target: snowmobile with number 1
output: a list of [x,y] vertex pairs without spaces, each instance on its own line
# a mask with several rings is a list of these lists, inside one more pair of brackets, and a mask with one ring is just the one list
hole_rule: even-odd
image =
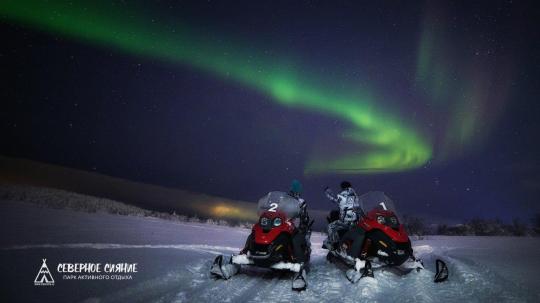
[[[362,215],[357,225],[347,231],[350,235],[341,234],[341,238],[348,239],[355,239],[354,233],[365,235],[357,238],[363,239],[362,245],[353,245],[353,240],[343,241],[338,249],[331,249],[326,258],[331,262],[337,259],[350,268],[346,272],[347,277],[353,284],[364,277],[374,277],[373,270],[377,268],[389,268],[400,274],[406,274],[414,270],[419,271],[425,268],[421,260],[415,258],[409,237],[404,227],[400,222],[393,202],[383,192],[371,191],[359,197]],[[436,260],[436,274],[434,282],[442,282],[448,278],[448,269],[442,260]],[[336,219],[337,212],[333,211],[328,218],[329,223]],[[354,251],[356,247],[360,247],[360,250]],[[368,210],[366,214],[363,210]]]
[[[286,193],[274,191],[259,200],[259,221],[252,227],[252,232],[248,238],[244,249],[238,255],[233,255],[227,260],[222,255],[216,256],[210,271],[213,276],[217,278],[228,279],[239,272],[242,265],[247,265],[261,267],[279,271],[289,271],[294,273],[292,284],[292,290],[304,290],[307,286],[306,273],[311,251],[309,243],[309,231],[307,236],[299,230],[294,221],[299,215],[300,209],[298,200]],[[298,239],[304,244],[296,244],[296,249],[301,249],[302,260],[297,259],[298,253],[294,252],[293,242]]]

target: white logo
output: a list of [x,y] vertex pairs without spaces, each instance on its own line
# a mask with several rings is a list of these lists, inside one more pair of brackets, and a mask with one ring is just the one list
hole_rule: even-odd
[[46,264],[46,259],[43,259],[42,258],[43,262],[36,277],[34,281],[34,285],[39,286],[54,286],[54,280],[51,273],[48,268]]

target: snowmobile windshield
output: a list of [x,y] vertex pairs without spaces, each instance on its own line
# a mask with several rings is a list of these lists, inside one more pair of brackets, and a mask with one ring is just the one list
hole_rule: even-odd
[[279,211],[284,213],[289,219],[298,217],[300,213],[300,204],[298,200],[291,196],[287,193],[278,191],[270,192],[259,200],[258,205],[258,215],[261,215],[263,212],[268,211],[275,212]]
[[391,211],[395,214],[398,220],[402,221],[394,203],[384,192],[378,191],[371,191],[364,194],[359,197],[359,202],[365,214],[369,212],[374,209],[386,210]]

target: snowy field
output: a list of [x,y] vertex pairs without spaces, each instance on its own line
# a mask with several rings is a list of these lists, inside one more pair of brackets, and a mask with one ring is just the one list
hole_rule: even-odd
[[[423,259],[428,270],[399,277],[391,272],[375,271],[375,280],[365,279],[354,285],[346,279],[342,270],[325,260],[326,251],[320,248],[323,235],[314,233],[311,269],[308,275],[308,289],[302,293],[291,292],[291,276],[250,268],[228,281],[212,279],[208,272],[213,258],[219,254],[229,254],[239,251],[250,230],[222,226],[168,221],[159,219],[42,208],[21,202],[0,201],[0,230],[1,234],[0,267],[3,302],[274,302],[512,302],[540,302],[540,280],[536,274],[540,266],[540,238],[431,237],[413,243],[417,255]],[[58,263],[90,263],[138,263],[138,272],[133,274],[131,280],[65,280],[56,269]],[[446,261],[450,270],[449,281],[439,284],[432,283],[434,259],[439,257]],[[33,281],[45,257],[55,280],[55,286],[34,286]]]

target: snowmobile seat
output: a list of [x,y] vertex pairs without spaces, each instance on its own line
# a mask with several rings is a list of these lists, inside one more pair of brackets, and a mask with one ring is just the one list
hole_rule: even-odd
[[339,214],[340,216],[339,210],[335,209],[333,211],[332,209],[327,217],[327,222],[329,223],[333,222],[337,220],[339,220]]

